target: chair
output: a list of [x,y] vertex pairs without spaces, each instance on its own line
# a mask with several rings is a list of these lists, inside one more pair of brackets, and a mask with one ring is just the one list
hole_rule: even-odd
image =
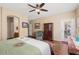
[[36,34],[36,39],[39,40],[43,40],[43,32],[41,31],[37,31]]

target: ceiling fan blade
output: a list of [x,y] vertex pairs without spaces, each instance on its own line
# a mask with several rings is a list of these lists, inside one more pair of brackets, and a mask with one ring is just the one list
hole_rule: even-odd
[[42,11],[46,11],[47,12],[49,10],[43,9],[39,9]]
[[40,12],[37,12],[37,14],[40,14]]
[[32,4],[29,4],[27,5],[33,8],[37,8],[36,7],[31,5]]
[[36,10],[34,9],[30,11],[28,12],[32,12]]
[[45,4],[46,3],[42,3],[40,6],[41,9]]
[[39,6],[37,3],[36,5],[37,9]]

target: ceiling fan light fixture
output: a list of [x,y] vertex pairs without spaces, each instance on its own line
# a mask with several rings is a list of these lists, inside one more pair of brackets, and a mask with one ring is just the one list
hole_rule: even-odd
[[36,12],[40,12],[40,9],[35,9]]
[[29,4],[27,5],[35,9],[32,10],[28,12],[33,12],[34,11],[38,13],[36,14],[40,14],[41,11],[47,12],[49,10],[45,9],[42,9],[42,8],[45,4],[46,3],[42,3],[40,4],[36,4],[36,6],[30,5],[32,4]]

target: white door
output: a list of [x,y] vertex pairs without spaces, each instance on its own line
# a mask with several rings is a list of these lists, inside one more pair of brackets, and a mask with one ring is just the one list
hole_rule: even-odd
[[18,31],[19,33],[19,21],[18,17],[14,17],[14,32],[16,32],[17,31],[16,27],[18,27]]

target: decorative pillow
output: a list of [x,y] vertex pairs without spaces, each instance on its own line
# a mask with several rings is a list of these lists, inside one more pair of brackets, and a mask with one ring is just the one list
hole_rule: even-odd
[[24,43],[22,42],[20,42],[13,45],[16,47],[20,47],[24,45]]

